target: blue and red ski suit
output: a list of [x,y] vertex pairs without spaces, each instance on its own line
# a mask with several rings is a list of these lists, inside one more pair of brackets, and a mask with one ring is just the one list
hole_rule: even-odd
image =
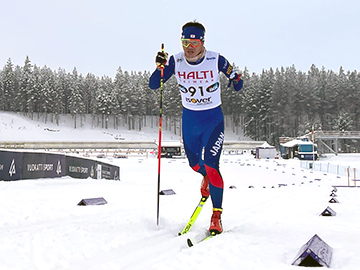
[[[176,75],[182,97],[183,108],[182,121],[182,129],[184,148],[191,168],[204,176],[208,174],[209,180],[209,187],[213,208],[222,208],[223,192],[224,183],[219,170],[219,161],[224,140],[224,121],[221,106],[219,73],[222,72],[230,79],[234,82],[234,90],[239,91],[242,87],[243,82],[240,78],[241,75],[234,72],[229,62],[221,55],[213,52],[209,52],[195,63],[183,62],[186,61],[182,53],[170,56],[169,60],[164,67],[163,74],[163,82],[165,83],[172,75]],[[150,89],[156,89],[160,88],[161,71],[157,68],[151,76],[149,82]],[[213,67],[209,70],[205,69],[199,69],[200,65]],[[186,66],[185,71],[181,70],[181,65]],[[208,61],[217,61],[218,62],[212,64]],[[197,83],[201,86],[193,87]]]

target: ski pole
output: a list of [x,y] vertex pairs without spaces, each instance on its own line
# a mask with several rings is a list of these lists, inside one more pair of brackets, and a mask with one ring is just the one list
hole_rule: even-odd
[[[159,137],[158,156],[158,178],[157,197],[157,226],[159,226],[159,214],[160,194],[160,175],[161,155],[161,147],[162,127],[162,111],[163,91],[163,74],[164,66],[163,63],[160,67],[161,72],[160,87],[159,110],[160,108],[159,119]],[[164,52],[164,45],[162,42],[161,47],[161,51]]]

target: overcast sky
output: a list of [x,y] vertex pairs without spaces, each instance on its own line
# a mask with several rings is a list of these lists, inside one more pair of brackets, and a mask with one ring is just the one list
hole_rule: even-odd
[[180,42],[181,27],[185,23],[195,19],[204,24],[207,31],[205,45],[207,49],[219,52],[242,69],[246,66],[252,72],[260,73],[264,69],[286,67],[295,65],[296,69],[305,72],[309,70],[311,64],[338,72],[340,65],[347,71],[360,70],[360,1],[356,0],[203,0],[184,1],[163,0],[12,0],[2,2],[0,12],[0,68],[4,67],[9,57],[15,65],[23,65],[26,56],[29,56],[32,63],[42,67],[46,65],[54,70],[62,68],[71,73],[74,67],[85,76],[90,73],[100,76],[106,75],[114,78],[117,68],[121,67],[123,71],[153,71],[155,54],[160,48],[161,43],[165,43],[165,50],[170,54],[174,54],[182,50]]

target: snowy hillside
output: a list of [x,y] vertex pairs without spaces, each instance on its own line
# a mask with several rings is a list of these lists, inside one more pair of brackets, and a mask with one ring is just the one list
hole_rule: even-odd
[[[127,140],[143,140],[152,141],[158,138],[158,127],[148,128],[144,127],[142,131],[128,130],[125,126],[118,129],[110,128],[109,129],[93,128],[90,117],[82,121],[78,120],[78,126],[75,130],[73,120],[70,116],[61,115],[59,125],[47,121],[45,124],[43,117],[32,120],[19,113],[5,112],[0,113],[0,141],[105,141],[114,141],[119,138]],[[164,137],[170,139],[179,139],[179,136],[165,130],[164,132]]]
[[[0,141],[76,141],[115,141],[119,139],[129,141],[151,141],[158,140],[158,135],[159,131],[158,124],[158,116],[151,117],[152,123],[142,127],[140,131],[134,130],[129,130],[128,126],[123,123],[117,128],[110,122],[107,129],[101,129],[95,121],[88,115],[82,119],[77,118],[77,128],[74,130],[74,121],[70,115],[60,115],[59,125],[55,124],[55,121],[50,122],[50,116],[45,122],[44,115],[40,115],[34,114],[33,120],[20,113],[6,112],[0,112]],[[177,133],[173,132],[173,127],[168,127],[163,118],[163,123],[162,136],[164,140],[180,140],[180,122],[177,126]],[[226,140],[250,140],[243,135],[240,129],[236,135],[230,127],[226,127]]]
[[[336,193],[339,203],[329,203],[334,185],[346,186],[349,180],[343,176],[302,169],[298,160],[257,160],[247,153],[240,155],[222,155],[220,168],[225,181],[223,223],[224,229],[230,231],[190,248],[186,244],[186,238],[208,229],[211,212],[211,202],[207,203],[188,236],[176,236],[182,230],[200,198],[200,177],[189,168],[186,159],[162,159],[161,176],[161,189],[173,189],[177,194],[160,197],[160,226],[156,227],[157,173],[157,160],[155,156],[108,160],[120,166],[120,181],[64,178],[58,179],[42,179],[8,182],[0,181],[0,269],[8,270],[57,269],[85,270],[94,269],[145,269],[149,270],[188,269],[257,269],[298,269],[291,265],[303,245],[316,234],[332,248],[331,269],[358,270],[360,266],[360,227],[359,188],[339,187]],[[34,138],[53,140],[58,132],[45,132],[43,125],[38,128],[26,120],[19,125],[18,120],[10,121],[0,114],[1,141],[10,138],[25,139],[18,134],[23,129]],[[355,164],[359,162],[359,155],[343,155],[338,157],[329,156],[325,159],[332,163]],[[104,205],[90,206],[77,206],[83,198],[103,197],[108,203]],[[61,128],[63,137],[79,141],[85,133],[72,133],[72,129]],[[328,206],[336,212],[336,216],[326,217],[320,215]],[[154,135],[144,133],[146,139]],[[99,136],[107,137],[100,131]]]

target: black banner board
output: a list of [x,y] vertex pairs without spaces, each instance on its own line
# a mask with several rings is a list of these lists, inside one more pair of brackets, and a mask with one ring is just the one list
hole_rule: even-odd
[[65,175],[65,157],[64,155],[44,153],[39,153],[23,152],[23,179],[48,178],[53,178],[60,177]]
[[23,154],[22,152],[0,151],[0,180],[5,180],[9,181],[18,180],[22,179],[22,160]]
[[46,163],[49,164],[53,164],[53,171],[49,172],[45,172],[45,177],[61,177],[66,175],[66,159],[65,155],[55,154],[48,154],[50,153],[46,154]]
[[5,180],[9,181],[26,179],[47,178],[54,178],[68,175],[74,178],[86,178],[119,180],[120,168],[117,166],[89,159],[70,156],[66,156],[62,154],[41,153],[33,152],[20,152],[0,150],[0,180]]
[[23,155],[23,179],[45,178],[44,177],[44,172],[47,171],[52,170],[52,164],[46,164],[46,158],[45,154],[39,153],[28,153],[24,152]]
[[95,175],[96,165],[94,160],[79,158],[78,157],[66,156],[66,174],[72,177],[77,178],[89,178],[87,177],[95,178]]
[[[101,162],[97,162],[98,165],[101,165],[101,177],[99,178],[105,179],[116,180],[120,180],[120,170],[118,166],[115,166]],[[98,172],[100,170],[96,170],[98,174]]]

